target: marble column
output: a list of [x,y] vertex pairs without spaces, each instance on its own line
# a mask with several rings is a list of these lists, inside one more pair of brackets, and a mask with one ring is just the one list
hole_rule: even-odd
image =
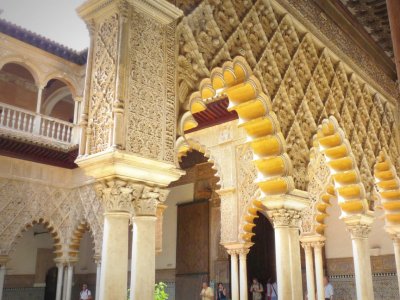
[[58,269],[57,280],[56,296],[56,300],[61,300],[62,292],[62,287],[64,271],[64,264],[62,263],[58,263],[56,264]]
[[374,299],[372,276],[369,250],[368,235],[371,230],[371,226],[368,224],[356,224],[348,226],[348,229],[351,235],[353,254],[355,275],[356,281],[357,299],[368,300]]
[[400,239],[397,235],[392,237],[393,241],[395,258],[396,266],[396,270],[398,282],[398,286],[400,290]]
[[156,226],[157,217],[156,216],[158,204],[165,201],[169,191],[164,189],[145,186],[141,197],[133,202],[133,214],[132,223],[133,227],[132,244],[131,269],[130,300],[153,299],[154,295],[155,276],[155,272]]
[[0,265],[0,300],[2,300],[3,291],[4,287],[4,281],[6,272],[6,268],[5,264],[1,264],[3,265]]
[[302,300],[303,298],[302,280],[301,259],[300,251],[299,230],[299,219],[300,221],[299,215],[295,215],[289,227],[289,233],[290,255],[291,274],[292,290],[292,300]]
[[100,288],[98,292],[100,293],[100,300],[127,299],[128,265],[128,245],[129,223],[132,211],[132,202],[138,198],[141,194],[143,189],[143,185],[116,177],[108,180],[99,181],[95,186],[97,194],[104,204],[105,209],[104,218],[103,236],[101,264]]
[[127,299],[128,262],[128,230],[130,215],[130,213],[122,211],[110,211],[104,214],[103,244],[102,245],[102,257],[100,283],[100,300]]
[[239,257],[239,271],[240,291],[240,300],[248,300],[248,294],[249,290],[248,290],[247,269],[247,254],[249,253],[249,249],[247,248],[241,248],[243,249],[238,249]]
[[73,273],[73,266],[70,262],[67,266],[67,284],[65,288],[66,288],[66,300],[71,300],[72,285]]
[[68,269],[66,268],[64,268],[63,282],[62,287],[63,285],[62,292],[62,299],[65,300],[66,300],[67,289],[66,286],[67,288],[68,273]]
[[315,242],[313,243],[314,251],[315,267],[316,277],[317,297],[318,300],[323,300],[325,299],[324,294],[324,289],[323,276],[324,278],[323,264],[322,249],[324,246],[324,242],[320,241],[321,242]]
[[275,236],[276,269],[277,277],[278,295],[280,299],[292,299],[292,279],[291,274],[292,270],[291,266],[290,243],[290,230],[289,225],[291,221],[292,217],[291,211],[285,210],[276,210],[268,212],[269,215],[273,221]]
[[305,254],[306,270],[307,290],[307,299],[310,300],[315,300],[315,291],[314,272],[313,257],[312,248],[312,244],[309,242],[304,242],[303,241],[302,246],[304,248]]
[[132,220],[133,228],[131,266],[131,274],[130,297],[131,300],[153,299],[155,279],[155,238],[156,216],[135,216]]
[[231,265],[231,294],[232,300],[239,300],[239,284],[238,277],[239,279],[238,266],[238,254],[236,250],[228,250],[228,254],[230,255]]
[[38,88],[37,98],[36,113],[39,114],[41,113],[42,97],[43,88],[44,87],[40,86]]
[[95,300],[99,300],[100,298],[100,287],[101,269],[101,259],[97,257],[95,260],[96,264],[96,285]]

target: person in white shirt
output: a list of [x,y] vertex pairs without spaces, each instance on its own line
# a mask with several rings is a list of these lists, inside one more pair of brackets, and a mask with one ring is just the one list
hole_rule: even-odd
[[87,284],[83,284],[82,287],[82,289],[80,293],[80,300],[92,300],[92,298],[91,291],[87,289]]
[[266,300],[277,300],[277,283],[272,280],[272,278],[269,278],[266,287]]
[[325,300],[333,300],[333,294],[334,296],[333,288],[332,284],[331,283],[330,284],[327,276],[324,276],[324,286]]
[[202,290],[200,294],[202,300],[207,300],[214,299],[214,295],[213,290],[211,287],[209,287],[207,282],[203,282],[202,286]]

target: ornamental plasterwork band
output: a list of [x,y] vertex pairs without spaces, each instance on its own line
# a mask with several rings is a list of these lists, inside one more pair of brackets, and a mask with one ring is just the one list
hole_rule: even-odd
[[146,215],[155,216],[157,207],[158,204],[165,201],[169,191],[167,190],[156,187],[150,187],[130,181],[114,178],[115,179],[99,181],[96,185],[96,191],[99,197],[102,201],[106,212],[117,212],[115,211],[132,212],[135,216]]

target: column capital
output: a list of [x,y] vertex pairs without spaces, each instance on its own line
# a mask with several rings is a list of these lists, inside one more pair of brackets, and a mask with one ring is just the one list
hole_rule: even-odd
[[10,259],[11,258],[7,255],[0,255],[0,266],[5,266]]
[[350,233],[351,234],[351,238],[354,239],[367,238],[369,234],[371,231],[371,226],[372,225],[368,224],[358,223],[360,224],[355,224],[347,225],[347,229]]
[[124,180],[119,178],[111,178],[113,179],[102,180],[98,182],[95,186],[96,192],[99,197],[103,203],[106,212],[119,211],[127,212],[131,212],[132,208],[132,201],[139,199],[142,193],[143,189],[143,185],[132,182],[128,180]]
[[325,242],[323,241],[314,241],[316,242],[312,242],[311,244],[314,249],[321,249],[325,246]]
[[273,221],[274,227],[281,227],[286,226],[295,227],[299,227],[299,223],[301,219],[301,217],[300,212],[296,210],[284,209],[276,209],[278,210],[274,210],[268,211],[268,215]]
[[164,203],[170,191],[166,189],[162,189],[158,187],[152,187],[144,186],[143,191],[141,195],[137,200],[133,201],[133,211],[135,216],[156,216],[158,203]]

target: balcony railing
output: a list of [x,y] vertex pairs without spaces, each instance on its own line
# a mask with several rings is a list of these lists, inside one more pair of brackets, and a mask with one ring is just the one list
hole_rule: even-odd
[[57,119],[12,106],[0,102],[0,127],[43,137],[51,140],[71,144],[78,144],[79,134],[79,129],[77,125]]

